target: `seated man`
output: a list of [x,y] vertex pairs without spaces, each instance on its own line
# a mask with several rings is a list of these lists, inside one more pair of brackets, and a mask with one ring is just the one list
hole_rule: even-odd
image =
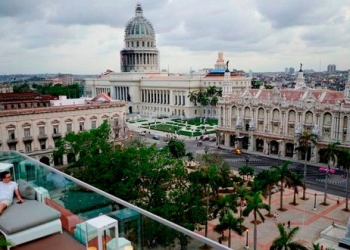
[[8,206],[12,205],[14,193],[16,196],[18,201],[16,202],[21,203],[24,201],[21,196],[19,192],[17,183],[13,181],[11,181],[11,176],[10,172],[6,171],[0,173],[0,179],[3,181],[0,181],[0,215]]

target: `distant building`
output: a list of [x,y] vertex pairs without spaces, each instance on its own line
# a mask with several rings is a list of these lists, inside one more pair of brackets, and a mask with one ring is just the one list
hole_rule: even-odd
[[332,74],[334,74],[336,71],[336,65],[334,64],[329,64],[327,67],[327,73]]
[[62,85],[65,86],[72,85],[74,82],[74,77],[70,74],[58,74],[58,78],[60,78],[62,82]]
[[289,70],[289,74],[294,74],[295,73],[295,69],[292,67],[290,67]]
[[288,75],[289,70],[287,66],[284,71],[286,75],[287,73]]
[[12,93],[13,91],[13,87],[9,84],[0,84],[0,93]]

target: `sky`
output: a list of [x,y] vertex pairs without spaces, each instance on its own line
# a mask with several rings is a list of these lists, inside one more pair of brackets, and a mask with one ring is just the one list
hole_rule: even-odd
[[152,23],[156,34],[157,47],[160,53],[160,69],[168,69],[173,73],[186,73],[192,70],[198,71],[203,68],[213,68],[218,56],[219,51],[223,52],[225,61],[229,60],[230,69],[258,72],[274,72],[283,71],[287,67],[299,68],[300,63],[303,63],[303,69],[326,70],[328,64],[336,64],[338,70],[350,70],[350,0],[195,0],[24,0],[0,0],[0,74],[33,74],[52,73],[99,74],[109,69],[120,73],[120,52],[124,47],[124,30],[127,23],[135,14],[136,3],[141,3],[143,10],[143,16]]

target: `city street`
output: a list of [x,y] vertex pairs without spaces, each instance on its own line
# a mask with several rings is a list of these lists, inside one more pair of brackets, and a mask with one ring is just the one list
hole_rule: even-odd
[[[216,142],[203,141],[203,146],[197,146],[198,139],[181,136],[177,137],[185,143],[187,152],[199,153],[203,154],[206,146],[209,152],[216,152],[220,154],[230,166],[232,170],[238,170],[238,168],[246,165],[252,167],[257,171],[261,171],[275,165],[280,165],[287,161],[294,161],[290,158],[279,158],[276,156],[272,156],[262,155],[258,153],[252,154],[244,152],[240,155],[235,154],[232,152],[232,148],[225,148],[217,149]],[[306,178],[307,189],[311,189],[322,192],[324,191],[324,186],[325,174],[318,171],[319,167],[327,165],[315,164],[308,164],[307,167],[307,180]],[[341,197],[345,197],[345,180],[342,176],[344,171],[337,169],[334,174],[329,174],[327,193]],[[146,142],[151,144],[156,143],[159,148],[164,147],[167,143],[164,141],[165,133],[157,131],[150,131],[151,133],[144,136],[138,136]],[[304,167],[303,161],[292,162],[290,169],[294,172],[303,175]],[[154,134],[159,136],[159,140],[151,139]]]

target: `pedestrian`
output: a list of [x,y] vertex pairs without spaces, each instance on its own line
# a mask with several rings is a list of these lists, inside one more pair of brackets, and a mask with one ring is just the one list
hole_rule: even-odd
[[290,222],[291,224],[290,219],[287,223],[287,227],[289,230],[290,226]]
[[278,215],[276,211],[274,214],[274,219],[277,223],[278,219]]

